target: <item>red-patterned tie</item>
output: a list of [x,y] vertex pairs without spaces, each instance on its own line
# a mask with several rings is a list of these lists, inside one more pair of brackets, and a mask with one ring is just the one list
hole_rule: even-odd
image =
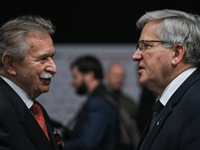
[[40,126],[44,132],[48,139],[49,140],[48,132],[47,129],[43,114],[41,107],[38,105],[40,104],[34,103],[31,108],[30,108],[33,113],[35,118]]

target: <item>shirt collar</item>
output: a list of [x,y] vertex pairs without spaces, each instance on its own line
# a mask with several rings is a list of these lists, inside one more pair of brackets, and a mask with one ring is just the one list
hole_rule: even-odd
[[157,100],[160,99],[160,102],[165,106],[168,101],[170,98],[181,85],[197,68],[198,67],[194,67],[190,68],[183,72],[174,79],[165,89],[161,96],[158,96]]
[[8,85],[9,83],[9,85],[18,95],[29,109],[31,109],[29,108],[33,105],[33,101],[27,93],[22,89],[10,80],[8,78],[4,77],[1,75],[0,76]]

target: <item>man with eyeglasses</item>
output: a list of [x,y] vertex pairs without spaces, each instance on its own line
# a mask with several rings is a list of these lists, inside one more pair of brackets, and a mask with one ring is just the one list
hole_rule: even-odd
[[138,29],[142,30],[136,52],[133,54],[132,59],[138,62],[138,66],[139,82],[140,84],[157,93],[159,96],[156,101],[156,107],[154,113],[145,128],[138,145],[138,150],[189,150],[200,149],[200,67],[200,18],[199,16],[176,10],[156,10],[158,11],[148,12],[139,19],[136,25],[137,25]]

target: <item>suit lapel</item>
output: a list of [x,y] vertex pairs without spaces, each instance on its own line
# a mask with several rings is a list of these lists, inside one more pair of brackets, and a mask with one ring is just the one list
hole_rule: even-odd
[[41,128],[37,122],[32,114],[31,115],[27,114],[25,120],[25,125],[24,123],[25,131],[29,137],[33,142],[36,147],[40,150],[52,150],[52,148],[51,144],[48,140],[46,136]]
[[145,138],[149,128],[150,124],[150,118],[144,129],[140,138],[137,148],[137,150],[139,150]]
[[[166,105],[163,109],[156,123],[153,128],[151,133],[146,141],[144,146],[143,149],[149,149],[154,140],[159,132],[159,131],[162,127],[167,118],[169,117],[170,113],[175,105],[178,104],[178,103],[183,95],[187,90],[190,86],[199,80],[200,80],[200,69],[198,68],[193,74],[189,76],[189,77],[177,90],[171,97]],[[150,121],[149,121],[148,125],[147,125],[141,138],[142,140],[140,141],[138,149],[139,149],[145,137],[149,127]]]
[[52,145],[54,148],[54,150],[59,150],[59,147],[55,136],[56,136],[54,133],[54,129],[51,124],[51,121],[48,115],[42,106],[41,107],[43,111],[43,115],[44,115],[47,128],[49,137]]

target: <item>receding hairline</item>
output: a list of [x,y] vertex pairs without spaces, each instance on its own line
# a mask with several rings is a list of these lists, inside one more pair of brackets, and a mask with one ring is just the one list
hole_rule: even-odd
[[122,64],[115,62],[116,63],[112,63],[109,67],[107,72],[110,73],[111,71],[112,70],[117,67],[117,68],[121,68],[119,69],[123,70],[124,73],[124,69]]

